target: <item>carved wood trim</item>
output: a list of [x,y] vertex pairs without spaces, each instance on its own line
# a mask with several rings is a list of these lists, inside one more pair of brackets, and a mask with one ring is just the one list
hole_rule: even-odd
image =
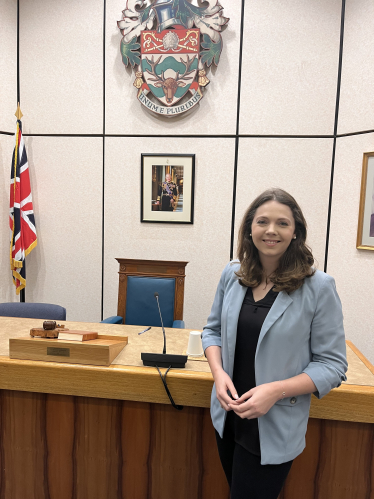
[[119,278],[118,296],[117,311],[117,315],[123,317],[123,323],[125,324],[126,307],[127,291],[127,275],[123,274],[120,273]]
[[184,281],[185,281],[184,277],[178,277],[176,280],[175,287],[175,291],[174,314],[174,320],[183,320],[184,298]]

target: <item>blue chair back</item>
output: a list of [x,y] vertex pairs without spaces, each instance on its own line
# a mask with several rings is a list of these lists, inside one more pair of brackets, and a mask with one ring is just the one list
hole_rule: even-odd
[[160,327],[161,323],[156,299],[154,295],[155,291],[159,293],[159,301],[163,322],[165,327],[173,327],[174,317],[175,279],[171,278],[143,277],[128,276],[127,281],[126,311],[125,318],[125,324],[133,325],[156,326]]
[[38,319],[60,321],[66,321],[66,309],[58,305],[43,303],[24,303],[17,302],[13,303],[0,303],[0,316]]

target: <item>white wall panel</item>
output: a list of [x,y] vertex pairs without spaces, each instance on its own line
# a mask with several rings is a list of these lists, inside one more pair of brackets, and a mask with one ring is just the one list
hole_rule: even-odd
[[308,242],[318,263],[318,268],[323,270],[324,264],[328,206],[329,198],[329,181],[331,173],[331,162],[333,143],[333,139],[260,139],[240,138],[238,174],[235,236],[235,243],[242,218],[246,210],[253,199],[267,188],[276,187],[282,188],[294,196],[302,209],[308,225]]
[[312,1],[298,0],[277,1],[271,0],[247,0],[245,4],[245,21],[242,74],[240,134],[288,134],[299,135],[310,134],[333,134],[338,67],[341,7],[341,0],[316,0]]
[[0,302],[20,301],[16,295],[15,288],[12,282],[10,267],[10,258],[9,221],[9,207],[10,185],[10,180],[12,156],[14,145],[14,136],[0,135],[0,183],[1,187],[0,198],[0,282]]
[[374,269],[374,252],[367,250],[356,250],[356,244],[361,178],[363,153],[374,151],[374,133],[350,137],[338,138],[337,145],[334,182],[328,264],[327,270],[336,280],[337,288],[342,301],[345,320],[346,337],[355,344],[373,364],[374,362],[374,339],[373,330],[374,318],[373,295]]
[[209,71],[208,75],[211,81],[199,106],[188,116],[182,116],[174,118],[158,117],[151,115],[137,99],[137,91],[133,85],[135,78],[134,73],[124,66],[120,52],[120,43],[122,36],[117,26],[117,21],[122,19],[122,12],[126,6],[126,0],[107,0],[106,33],[106,133],[111,134],[231,134],[236,133],[238,73],[241,12],[241,0],[225,0],[221,2],[224,9],[224,16],[230,18],[227,28],[223,33],[223,50],[218,68]]
[[372,56],[374,49],[373,33],[374,29],[374,3],[370,0],[346,0],[343,58],[340,103],[338,133],[347,133],[374,129],[374,121],[373,112],[374,106],[374,68],[372,62]]
[[0,0],[1,25],[0,34],[0,72],[1,76],[0,97],[0,131],[14,132],[15,124],[16,119],[14,115],[17,108],[17,0]]
[[66,307],[68,320],[79,321],[99,321],[101,309],[102,175],[102,138],[25,137],[28,156],[38,239],[38,245],[27,258],[27,274],[26,301],[55,303]]
[[103,0],[66,0],[62,2],[58,0],[36,0],[31,2],[27,0],[20,0],[20,41],[21,87],[22,109],[25,116],[24,125],[24,133],[72,134],[79,133],[83,134],[102,133],[103,113]]
[[[213,300],[220,275],[225,265],[229,261],[230,243],[233,171],[235,148],[235,139],[149,139],[107,138],[105,149],[105,258],[104,317],[116,314],[118,287],[118,264],[115,257],[167,260],[188,261],[186,272],[184,319],[188,328],[201,328],[205,325]],[[195,219],[193,225],[184,225],[145,223],[140,223],[140,164],[142,152],[153,153],[196,153],[195,202]]]

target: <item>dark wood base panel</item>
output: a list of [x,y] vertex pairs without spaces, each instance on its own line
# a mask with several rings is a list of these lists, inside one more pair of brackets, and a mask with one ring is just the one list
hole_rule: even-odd
[[1,409],[0,448],[1,472],[0,499],[170,499],[229,498],[229,492],[219,461],[209,409],[186,407],[181,411],[177,411],[169,405],[79,397],[0,390]]
[[[229,499],[229,490],[220,465],[208,408],[186,407],[181,411],[176,411],[170,405],[1,390],[0,465],[1,472],[0,499]],[[374,499],[374,434],[374,424],[316,419],[310,419],[307,436],[307,449],[295,461],[280,499]]]

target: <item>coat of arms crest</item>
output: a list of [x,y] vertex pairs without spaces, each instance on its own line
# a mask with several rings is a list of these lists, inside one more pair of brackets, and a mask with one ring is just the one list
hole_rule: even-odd
[[127,5],[123,13],[123,19],[117,23],[123,37],[121,41],[121,51],[123,63],[134,68],[136,77],[134,85],[138,90],[138,99],[143,105],[156,114],[168,116],[176,116],[193,108],[203,98],[203,90],[210,82],[206,74],[206,68],[219,63],[222,46],[221,30],[229,20],[222,15],[223,9],[218,0],[207,0],[203,3],[208,7],[200,7],[187,0],[127,0]]

